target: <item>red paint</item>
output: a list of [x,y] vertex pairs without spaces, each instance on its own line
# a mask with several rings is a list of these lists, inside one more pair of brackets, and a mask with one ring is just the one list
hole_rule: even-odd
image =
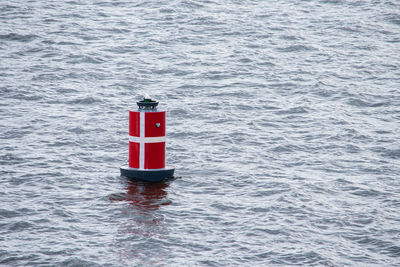
[[133,142],[129,142],[129,167],[134,168],[139,168],[139,163],[140,147],[140,143]]
[[[165,111],[160,111],[162,112],[146,112],[145,115],[145,137],[158,137],[165,136]],[[156,126],[157,123],[159,123],[159,127]]]
[[165,168],[165,142],[161,142],[159,143],[146,143],[145,146],[145,157],[144,168],[147,169],[154,169]]
[[139,137],[140,135],[140,112],[134,111],[130,111],[129,114],[129,135],[131,136],[135,136]]
[[[165,142],[161,142],[157,143],[144,143],[144,166],[141,168],[148,169],[158,169],[165,168]],[[141,111],[144,112],[145,121],[145,137],[161,137],[165,136],[166,131],[165,124],[165,111],[155,112],[149,112]],[[140,168],[140,142],[129,142],[129,167],[134,168]],[[140,137],[140,116],[141,112],[137,111],[129,111],[129,135],[135,137]],[[142,141],[146,142],[146,138]]]

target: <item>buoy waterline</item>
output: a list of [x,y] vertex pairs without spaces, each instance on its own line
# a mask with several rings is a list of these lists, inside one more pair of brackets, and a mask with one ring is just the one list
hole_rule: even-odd
[[137,102],[138,110],[134,111],[133,110],[129,111],[129,164],[120,167],[121,175],[129,178],[155,182],[172,177],[174,173],[174,167],[166,166],[165,161],[166,127],[165,111],[157,110],[158,102],[149,98],[145,98],[142,100]]

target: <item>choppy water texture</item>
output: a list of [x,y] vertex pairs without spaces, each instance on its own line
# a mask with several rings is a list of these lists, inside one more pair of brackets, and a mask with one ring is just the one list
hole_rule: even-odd
[[[321,1],[317,0],[299,1],[197,1],[183,0],[161,1],[20,1],[0,2],[0,266],[307,266],[400,266],[400,1]],[[157,184],[130,182],[119,176],[119,167],[128,160],[128,112],[145,93],[160,101],[160,107],[167,110],[167,162],[176,167],[176,179]]]

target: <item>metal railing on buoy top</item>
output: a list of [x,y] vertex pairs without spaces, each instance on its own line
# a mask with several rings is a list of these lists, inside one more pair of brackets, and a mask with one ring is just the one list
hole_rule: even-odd
[[137,102],[138,110],[134,111],[129,111],[129,165],[120,167],[121,175],[129,178],[150,181],[160,181],[164,179],[172,177],[174,173],[174,168],[165,165],[165,149],[166,137],[165,116],[166,112],[157,110],[158,102],[145,97],[143,100]]

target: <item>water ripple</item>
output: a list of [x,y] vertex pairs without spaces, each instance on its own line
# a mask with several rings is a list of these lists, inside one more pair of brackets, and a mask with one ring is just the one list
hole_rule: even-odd
[[[1,17],[0,42],[0,197],[0,265],[11,266],[306,266],[397,266],[400,250],[398,245],[400,196],[399,137],[399,63],[398,4],[394,1],[338,1],[334,0],[276,1],[272,4],[265,1],[193,1],[187,0],[157,1],[69,1],[61,3],[17,0],[0,6]],[[176,167],[176,179],[157,184],[128,181],[119,176],[119,167],[128,160],[128,109],[135,109],[135,102],[146,93],[160,101],[160,108],[167,109],[167,163]]]

